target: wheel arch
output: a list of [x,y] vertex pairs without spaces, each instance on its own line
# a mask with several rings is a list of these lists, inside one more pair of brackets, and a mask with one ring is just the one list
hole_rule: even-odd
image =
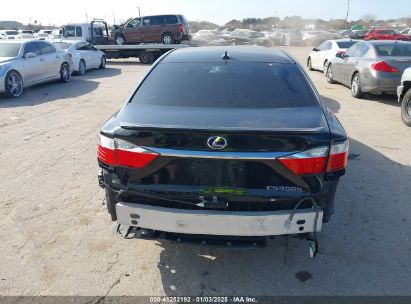
[[359,70],[358,69],[354,70],[354,71],[351,76],[351,79],[350,80],[352,84],[352,81],[355,75],[358,74],[359,74],[360,80],[361,82],[361,74]]
[[161,34],[161,38],[162,40],[164,36],[168,34],[172,36],[174,40],[175,38],[176,37],[172,34],[174,33],[172,33],[168,30],[166,31],[165,31]]
[[6,76],[11,72],[17,72],[15,73],[19,74],[20,78],[21,78],[23,83],[23,88],[25,85],[25,81],[24,77],[17,69],[10,67],[6,72],[5,70],[4,76],[5,74],[5,78],[4,78],[6,82]]
[[403,84],[404,87],[401,95],[399,98],[400,103],[402,101],[404,97],[411,88],[411,81],[405,81]]

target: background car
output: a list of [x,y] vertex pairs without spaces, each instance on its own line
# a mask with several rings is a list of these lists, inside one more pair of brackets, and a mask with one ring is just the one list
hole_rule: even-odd
[[66,82],[70,81],[73,66],[72,61],[69,55],[63,51],[57,49],[48,42],[38,40],[24,41],[0,41],[0,93],[4,93],[8,97],[19,97],[23,92],[23,88],[44,82],[58,79],[62,82]]
[[387,29],[380,29],[376,30],[372,30],[366,34],[364,40],[394,40],[411,41],[411,37],[406,35],[401,34],[398,32],[393,30]]
[[58,41],[53,41],[52,44],[66,51],[70,55],[73,62],[74,71],[79,75],[84,75],[88,69],[100,68],[103,69],[106,67],[106,58],[105,54],[97,49],[92,45],[85,41],[60,40]]
[[369,32],[369,30],[354,30],[349,36],[351,39],[364,40],[366,36]]
[[112,32],[112,37],[114,37],[115,43],[119,45],[126,44],[152,42],[160,42],[164,44],[170,44],[179,43],[182,41],[191,39],[190,27],[187,21],[183,15],[158,15],[156,16],[147,16],[130,19],[124,24],[120,26],[115,26],[115,28]]
[[407,28],[402,30],[398,33],[405,35],[411,35],[411,28]]
[[363,41],[354,45],[343,54],[338,53],[328,66],[326,74],[327,81],[330,83],[338,82],[351,87],[352,95],[357,98],[363,97],[366,92],[379,94],[382,93],[395,94],[400,83],[401,76],[405,69],[411,66],[411,43],[399,41]]
[[6,40],[17,39],[19,34],[18,31],[14,30],[1,30],[0,33],[0,39]]
[[321,44],[318,48],[314,48],[310,54],[307,60],[307,66],[310,71],[315,69],[319,70],[326,71],[329,63],[333,59],[334,59],[337,53],[343,53],[350,47],[358,42],[358,40],[342,39],[337,40],[328,40]]
[[50,34],[51,34],[53,30],[41,29],[43,30],[40,30],[37,34],[38,38],[48,38]]
[[216,30],[201,30],[196,33],[192,35],[191,43],[195,44],[199,46],[219,46],[228,45],[229,43],[228,41],[229,37],[218,34],[220,33]]
[[54,29],[48,37],[50,39],[58,39],[62,38],[63,30],[61,29]]
[[30,30],[19,30],[18,33],[18,38],[23,39],[30,39],[35,38],[35,36],[34,31]]
[[401,78],[401,82],[399,88],[398,86],[397,91],[398,99],[401,104],[401,117],[403,121],[407,126],[411,127],[411,67],[405,70]]
[[246,29],[235,29],[230,35],[229,39],[232,45],[256,45],[270,47],[272,46],[272,42],[271,39],[267,37],[264,33],[250,30]]
[[301,30],[295,29],[278,29],[274,31],[269,36],[269,37],[272,41],[274,46],[275,45],[284,45],[282,46],[288,45],[299,46],[303,44],[303,34]]

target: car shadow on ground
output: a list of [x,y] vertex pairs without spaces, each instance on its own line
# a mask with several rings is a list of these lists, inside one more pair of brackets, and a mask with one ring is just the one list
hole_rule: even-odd
[[384,94],[378,95],[370,94],[366,94],[363,100],[366,101],[376,102],[392,106],[399,107],[400,107],[400,103],[398,102],[398,98],[396,95],[390,94]]
[[117,68],[113,68],[107,67],[104,69],[95,69],[87,70],[86,74],[82,76],[72,75],[76,78],[95,79],[112,77],[117,76],[121,74],[121,69]]
[[322,99],[326,107],[334,113],[338,113],[339,112],[341,108],[340,103],[333,99],[332,99],[322,96]]
[[[411,177],[411,168],[393,161],[371,148],[351,138],[351,153],[360,154],[358,158],[349,162],[346,176],[342,178],[337,192],[336,205],[336,214],[319,235],[320,251],[317,257],[313,260],[309,258],[308,241],[296,239],[289,240],[288,263],[285,263],[286,249],[284,236],[269,241],[267,248],[250,250],[187,245],[169,241],[158,241],[157,245],[162,247],[158,267],[161,274],[164,291],[168,295],[258,295],[408,295],[411,277],[411,272],[409,268],[409,257],[411,253],[409,234],[411,223],[411,205],[409,201],[411,193],[407,184]],[[387,290],[386,286],[396,286]]]
[[0,108],[10,108],[19,107],[34,106],[53,101],[78,97],[91,92],[97,89],[100,83],[79,77],[73,77],[69,83],[62,83],[55,81],[25,88],[22,96],[15,98],[6,98],[3,94],[0,98]]

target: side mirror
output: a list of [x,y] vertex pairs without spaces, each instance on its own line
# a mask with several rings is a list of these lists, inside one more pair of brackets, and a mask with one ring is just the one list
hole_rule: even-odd
[[25,55],[25,59],[28,59],[33,58],[37,56],[37,54],[33,52],[30,52]]
[[315,52],[318,52],[320,50],[317,48],[313,48],[314,53]]
[[342,58],[340,59],[344,58],[345,54],[344,52],[340,52],[336,54],[337,59],[338,58]]

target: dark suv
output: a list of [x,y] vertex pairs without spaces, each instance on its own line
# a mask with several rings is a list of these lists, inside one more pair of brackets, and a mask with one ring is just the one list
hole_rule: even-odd
[[116,26],[111,35],[114,37],[115,43],[119,45],[152,42],[160,42],[164,44],[170,44],[179,43],[184,40],[189,40],[191,37],[190,28],[184,16],[182,15],[159,15],[155,16],[150,16],[134,18],[130,19],[125,23],[120,26]]

